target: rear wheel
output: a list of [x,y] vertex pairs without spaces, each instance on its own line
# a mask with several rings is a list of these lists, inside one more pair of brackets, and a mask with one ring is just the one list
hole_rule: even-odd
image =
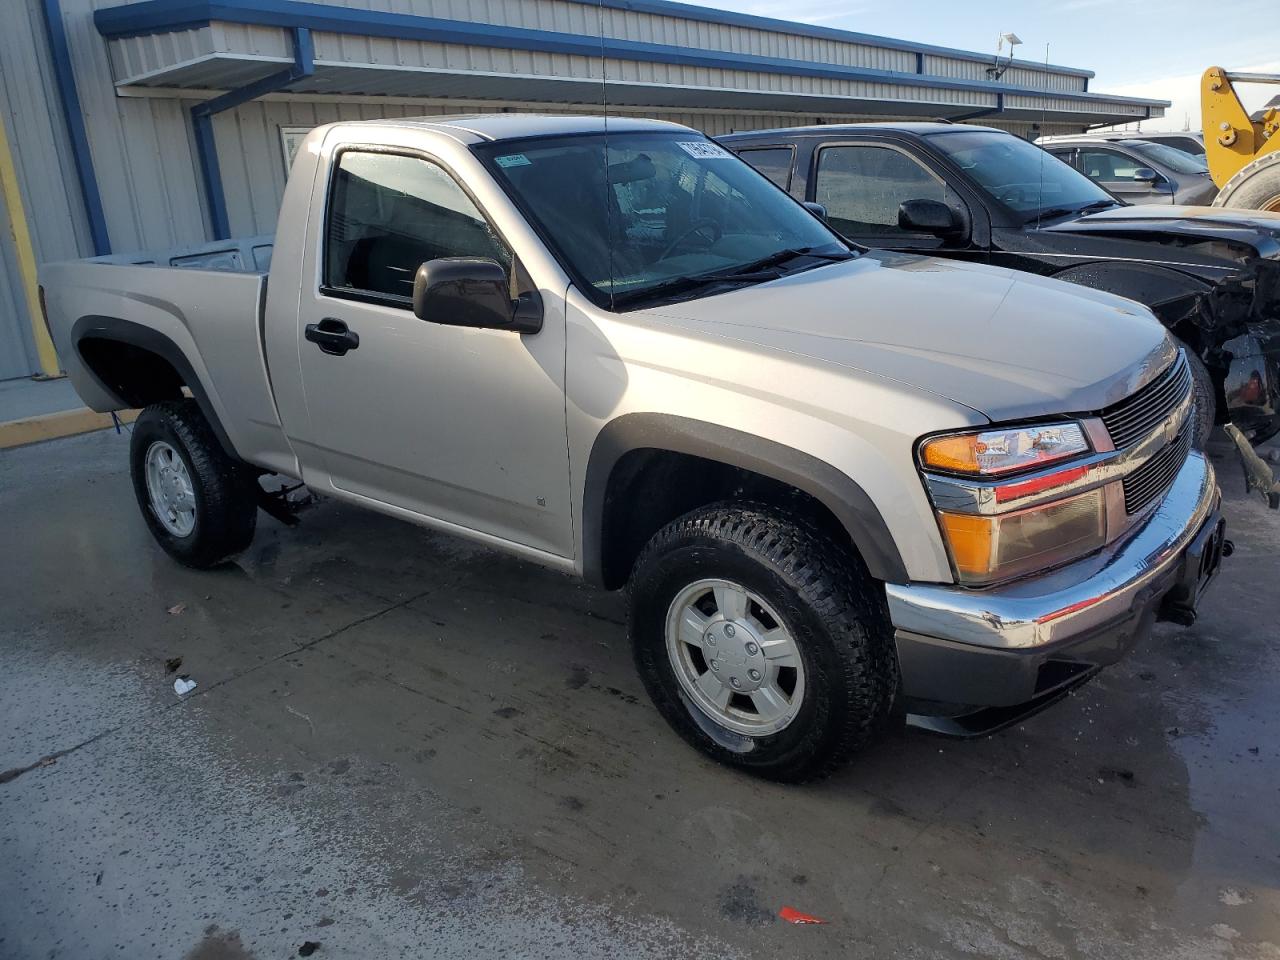
[[200,568],[213,567],[246,548],[252,540],[256,524],[257,502],[254,477],[248,468],[226,454],[193,400],[183,400],[147,406],[135,422],[130,443],[131,472],[136,498],[152,535],[166,552],[185,565]]
[[897,662],[884,595],[852,552],[801,520],[763,506],[722,503],[699,509],[672,522],[654,536],[637,562],[631,581],[630,635],[639,672],[658,710],[683,738],[719,762],[778,781],[803,781],[828,774],[887,724],[897,686]]
[[1248,164],[1228,180],[1214,200],[1214,206],[1231,208],[1280,212],[1280,153],[1271,153]]

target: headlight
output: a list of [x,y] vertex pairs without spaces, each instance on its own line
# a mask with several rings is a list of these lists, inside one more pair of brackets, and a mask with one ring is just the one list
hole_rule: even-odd
[[[918,456],[936,512],[941,532],[959,582],[972,586],[985,586],[1064,564],[1093,552],[1107,543],[1107,504],[1102,487],[1080,492],[1081,480],[1088,476],[1089,464],[1082,462],[1093,450],[1080,423],[1068,421],[959,432],[926,438],[918,446]],[[1054,489],[1064,488],[1058,499],[1053,498]]]
[[1029,468],[1048,465],[1089,451],[1090,447],[1079,423],[1069,422],[1054,424],[1040,424],[937,436],[925,441],[919,448],[919,457],[924,468],[955,473],[978,475],[998,475]]
[[967,585],[982,585],[1019,576],[1058,565],[1088,554],[1106,543],[1106,511],[1103,490],[1099,488],[1081,494],[1012,513],[984,515],[938,512],[940,526],[959,579]]

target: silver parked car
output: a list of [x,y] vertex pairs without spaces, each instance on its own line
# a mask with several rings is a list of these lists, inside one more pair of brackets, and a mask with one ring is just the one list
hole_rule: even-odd
[[[1112,141],[1136,140],[1168,146],[1197,157],[1205,157],[1205,152],[1202,133],[1198,131],[1178,131],[1174,132],[1121,130],[1094,132],[1084,135],[1089,139],[1098,139]],[[1042,145],[1055,141],[1080,139],[1081,135],[1066,135],[1040,138],[1038,142]]]
[[1074,167],[1120,199],[1135,204],[1209,205],[1219,190],[1211,178],[1203,158],[1191,156],[1182,150],[1166,144],[1137,139],[1113,139],[1091,136],[1041,137],[1039,145]]

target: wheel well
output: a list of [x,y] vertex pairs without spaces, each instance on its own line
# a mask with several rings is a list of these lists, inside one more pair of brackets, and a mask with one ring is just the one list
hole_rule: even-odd
[[86,370],[102,387],[124,405],[139,408],[166,401],[180,400],[189,395],[194,401],[226,453],[234,459],[241,459],[219,419],[207,393],[188,360],[174,343],[161,333],[143,325],[117,318],[90,315],[81,318],[72,327],[72,340]]
[[839,543],[854,548],[848,532],[833,513],[815,497],[791,485],[747,469],[693,455],[658,449],[643,448],[629,451],[616,462],[607,482],[601,520],[601,577],[604,587],[614,590],[624,585],[641,550],[654,534],[672,520],[699,507],[722,500],[749,500],[778,507],[799,515],[830,534]]
[[76,344],[83,362],[103,386],[130,407],[139,408],[152,404],[182,398],[183,378],[171,362],[156,353],[134,344],[100,337],[84,337]]

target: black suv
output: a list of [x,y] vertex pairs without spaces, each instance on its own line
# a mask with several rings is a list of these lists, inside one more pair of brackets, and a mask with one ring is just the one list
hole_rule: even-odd
[[851,241],[870,247],[940,256],[1014,268],[1106,290],[1148,305],[1192,354],[1200,397],[1198,435],[1202,443],[1215,419],[1231,419],[1257,444],[1280,431],[1280,215],[1254,211],[1126,205],[1071,167],[1035,145],[1005,131],[968,125],[908,122],[817,126],[726,135],[718,140],[799,200],[821,205],[831,225]]

